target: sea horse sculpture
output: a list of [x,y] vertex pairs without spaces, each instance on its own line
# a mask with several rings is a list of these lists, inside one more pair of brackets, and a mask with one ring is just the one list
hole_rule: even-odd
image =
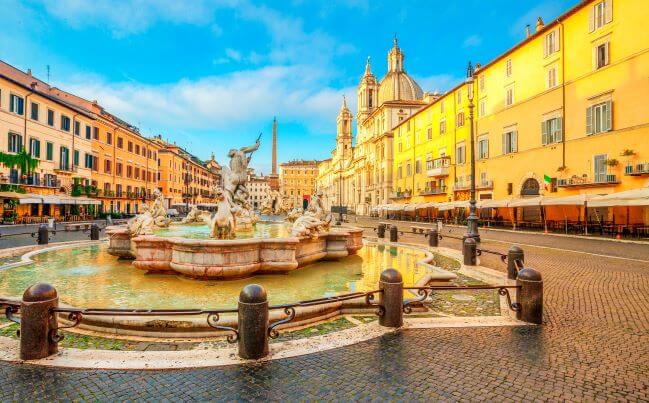
[[182,223],[184,224],[197,223],[203,223],[203,219],[202,217],[205,213],[200,210],[199,210],[197,206],[193,206],[189,212],[188,212],[187,216],[182,219]]
[[317,190],[316,193],[312,198],[311,202],[304,213],[304,214],[296,219],[291,229],[291,235],[296,236],[309,236],[315,238],[322,232],[328,231],[330,227],[332,218],[330,214],[326,212],[321,200],[322,192]]
[[236,220],[235,213],[235,207],[230,202],[221,188],[216,188],[217,212],[209,216],[203,216],[203,220],[210,228],[210,237],[218,239],[231,239],[235,238]]
[[130,219],[127,223],[127,227],[131,235],[131,236],[148,235],[153,234],[153,230],[154,222],[150,209],[147,205],[142,205],[142,213]]

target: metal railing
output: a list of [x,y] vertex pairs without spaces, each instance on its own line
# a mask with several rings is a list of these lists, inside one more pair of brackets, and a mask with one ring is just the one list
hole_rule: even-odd
[[404,301],[403,310],[405,314],[410,314],[412,311],[412,305],[416,303],[422,303],[431,296],[434,291],[449,291],[498,290],[499,295],[506,296],[508,308],[515,312],[520,311],[521,305],[517,302],[512,302],[511,296],[508,289],[519,289],[522,287],[518,285],[467,285],[465,286],[434,286],[412,287],[404,287],[403,290],[416,290],[419,297]]

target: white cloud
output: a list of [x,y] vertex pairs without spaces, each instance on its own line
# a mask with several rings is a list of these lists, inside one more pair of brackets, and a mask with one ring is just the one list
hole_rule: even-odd
[[78,76],[72,81],[63,84],[62,88],[90,99],[96,99],[109,111],[131,122],[142,122],[148,126],[155,125],[160,128],[167,128],[172,132],[176,130],[235,130],[244,123],[252,123],[266,121],[274,115],[282,116],[283,120],[301,122],[314,131],[331,130],[344,92],[353,101],[355,89],[347,88],[342,90],[326,86],[324,72],[309,66],[274,66],[222,75],[161,85],[148,85],[130,82],[110,83],[98,79],[94,76],[84,77]]
[[481,36],[477,35],[471,35],[465,39],[463,43],[464,48],[465,47],[476,47],[481,45],[482,44],[482,40]]

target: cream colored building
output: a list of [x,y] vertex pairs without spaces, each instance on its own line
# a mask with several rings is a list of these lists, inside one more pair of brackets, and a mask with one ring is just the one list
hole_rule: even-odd
[[357,214],[368,214],[371,206],[388,203],[393,195],[393,129],[437,97],[424,93],[420,87],[406,72],[404,66],[404,55],[395,37],[393,46],[387,55],[388,69],[386,74],[379,82],[372,72],[369,58],[357,91],[358,100],[356,146],[352,144],[352,120],[353,116],[347,107],[345,99],[337,119],[337,143],[331,159],[323,161],[319,168],[318,187],[322,188],[326,205],[341,204]]
[[250,203],[254,209],[259,210],[262,206],[267,198],[270,191],[269,178],[268,176],[262,176],[264,175],[257,176],[254,172],[254,170],[251,170],[249,176],[247,185],[250,196]]

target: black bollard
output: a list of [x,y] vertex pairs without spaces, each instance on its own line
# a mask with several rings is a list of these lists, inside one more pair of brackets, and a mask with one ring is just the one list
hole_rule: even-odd
[[401,273],[391,267],[383,271],[380,276],[379,289],[383,291],[380,293],[379,304],[382,309],[382,314],[379,318],[379,325],[387,327],[401,327],[403,324],[403,283]]
[[238,330],[239,334],[238,343],[238,352],[240,357],[246,359],[259,359],[268,355],[269,349],[268,331],[269,313],[266,290],[261,286],[256,284],[249,284],[243,288],[239,296],[238,311]]
[[518,268],[515,261],[519,260],[522,264],[524,261],[524,254],[523,250],[519,247],[513,244],[508,251],[507,262],[507,268],[508,278],[513,280],[517,278],[518,272]]
[[396,225],[391,225],[390,228],[390,242],[398,242],[398,229]]
[[382,239],[385,235],[385,224],[383,223],[379,223],[377,227],[377,237]]
[[474,238],[466,238],[463,243],[463,250],[464,264],[466,265],[473,266],[477,264],[477,246],[476,242]]
[[91,226],[90,231],[90,239],[93,240],[99,240],[100,233],[100,229],[98,225],[95,223],[94,222]]
[[20,359],[27,360],[42,359],[57,353],[58,351],[58,345],[52,336],[55,334],[58,326],[56,315],[51,313],[51,308],[58,308],[58,298],[56,289],[51,285],[43,283],[38,283],[30,287],[24,292],[21,304],[20,311],[21,318],[20,323]]
[[439,239],[439,235],[437,229],[430,229],[428,235],[428,242],[430,247],[438,247]]
[[46,224],[41,224],[38,229],[37,244],[39,245],[43,245],[48,244],[49,240],[49,232],[48,228]]
[[530,323],[537,324],[542,324],[543,308],[543,283],[541,273],[531,268],[523,268],[518,274],[516,281],[519,288],[517,294],[517,298],[520,308],[517,312],[517,319]]

